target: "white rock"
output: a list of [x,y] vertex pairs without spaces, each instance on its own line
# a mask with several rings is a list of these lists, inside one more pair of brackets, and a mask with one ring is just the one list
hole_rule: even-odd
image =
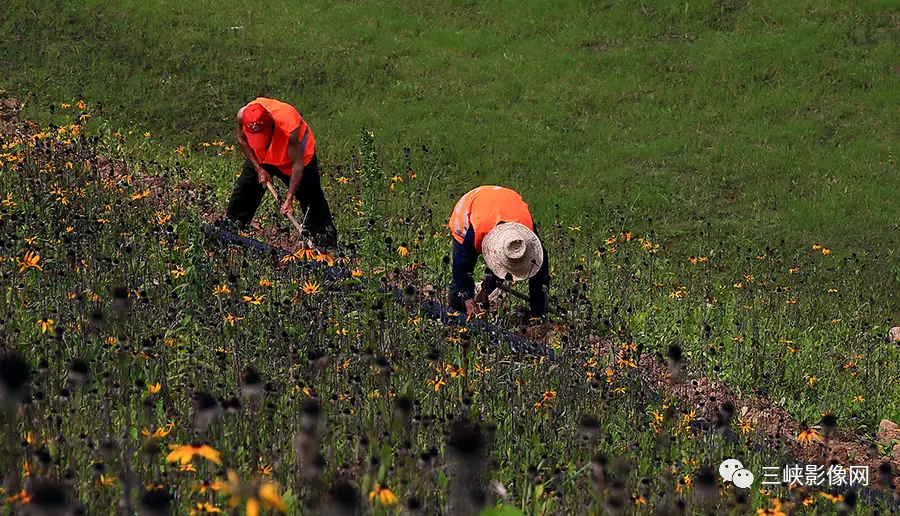
[[889,334],[889,342],[900,342],[900,326],[898,326],[890,329]]

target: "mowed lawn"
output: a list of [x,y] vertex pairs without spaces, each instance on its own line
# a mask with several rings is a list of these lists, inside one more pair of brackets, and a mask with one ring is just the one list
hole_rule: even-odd
[[[883,255],[898,248],[900,204],[897,200],[900,112],[900,10],[893,1],[567,1],[294,2],[271,0],[223,2],[7,0],[0,21],[0,88],[30,100],[30,114],[46,113],[47,105],[83,96],[89,103],[102,102],[104,116],[126,127],[150,131],[166,148],[212,140],[233,140],[235,110],[260,93],[294,103],[314,129],[322,165],[346,164],[363,126],[375,133],[384,161],[401,168],[404,147],[411,147],[415,160],[437,160],[443,173],[431,183],[446,211],[460,194],[479,183],[502,183],[522,192],[541,220],[551,221],[557,204],[564,224],[597,230],[599,242],[611,226],[642,232],[652,228],[665,244],[691,251],[701,231],[717,245],[806,247],[818,241],[842,253],[867,249]],[[229,190],[235,170],[222,170],[220,190]],[[888,281],[900,280],[900,269],[889,263]],[[608,217],[617,205],[626,221]]]

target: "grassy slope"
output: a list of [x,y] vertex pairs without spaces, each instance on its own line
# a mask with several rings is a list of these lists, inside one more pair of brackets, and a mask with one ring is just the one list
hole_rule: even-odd
[[[177,144],[205,139],[231,139],[233,112],[254,95],[267,94],[295,103],[314,126],[325,164],[343,161],[363,125],[372,129],[387,152],[423,145],[446,150],[445,208],[466,188],[485,181],[517,187],[545,218],[561,203],[565,223],[591,225],[599,201],[621,206],[639,232],[649,216],[670,242],[688,242],[710,221],[709,236],[740,245],[765,245],[783,238],[802,247],[817,240],[833,246],[894,248],[899,208],[888,185],[897,174],[898,80],[898,14],[888,3],[754,2],[542,2],[383,2],[311,3],[305,7],[272,0],[257,2],[80,2],[60,7],[49,1],[14,0],[1,26],[0,55],[9,68],[0,85],[20,95],[30,91],[41,104],[82,95],[90,101],[103,100],[106,114],[129,128],[139,124]],[[221,189],[230,189],[231,171],[223,171]]]

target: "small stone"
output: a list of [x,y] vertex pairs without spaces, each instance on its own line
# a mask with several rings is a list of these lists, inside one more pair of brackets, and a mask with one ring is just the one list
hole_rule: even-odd
[[898,326],[890,329],[889,334],[889,342],[896,342],[900,343],[900,326]]
[[892,457],[897,460],[900,460],[900,444],[898,444],[893,447],[892,453]]
[[900,439],[900,425],[884,418],[879,424],[877,435],[878,439],[884,442],[889,442],[894,439]]

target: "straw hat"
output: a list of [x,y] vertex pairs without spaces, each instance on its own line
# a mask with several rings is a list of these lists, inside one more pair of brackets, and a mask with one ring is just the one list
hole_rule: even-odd
[[522,224],[513,222],[498,223],[482,240],[482,251],[487,266],[498,278],[505,278],[509,273],[515,281],[527,279],[535,275],[540,269],[543,263],[543,246],[535,233]]

